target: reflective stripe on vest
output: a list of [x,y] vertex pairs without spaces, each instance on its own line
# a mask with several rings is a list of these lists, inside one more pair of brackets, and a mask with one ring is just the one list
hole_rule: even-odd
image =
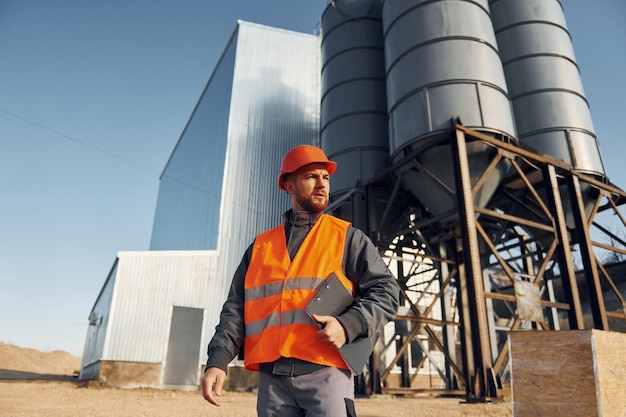
[[329,215],[322,215],[307,235],[292,262],[287,251],[285,231],[283,225],[259,235],[255,240],[251,261],[246,275],[244,289],[244,320],[245,324],[244,363],[247,369],[258,370],[259,363],[272,362],[281,356],[297,358],[320,364],[348,369],[337,349],[324,344],[317,339],[316,333],[319,329],[305,311],[305,307],[315,294],[315,290],[333,271],[349,291],[353,292],[353,283],[343,274],[342,265],[346,234],[349,223]]

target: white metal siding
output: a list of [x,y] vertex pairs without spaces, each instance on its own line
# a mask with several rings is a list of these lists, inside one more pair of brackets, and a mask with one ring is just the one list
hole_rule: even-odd
[[107,345],[102,357],[103,360],[161,363],[166,354],[170,317],[173,305],[206,309],[208,318],[218,317],[221,306],[215,299],[215,294],[221,294],[221,280],[217,279],[215,251],[152,251],[150,252],[119,252],[119,257],[113,313],[109,322],[110,327]]
[[240,22],[229,126],[229,136],[221,216],[219,250],[226,255],[222,271],[226,272],[229,279],[244,251],[256,234],[282,223],[281,215],[289,206],[289,196],[277,187],[278,174],[283,155],[294,146],[305,144],[319,144],[320,48],[318,37],[244,22]]
[[111,310],[113,296],[117,274],[118,261],[117,258],[95,303],[89,316],[89,323],[85,345],[82,358],[80,377],[85,379],[96,378],[99,371],[99,365],[94,365],[101,359],[104,349],[105,343],[107,339],[107,332]]

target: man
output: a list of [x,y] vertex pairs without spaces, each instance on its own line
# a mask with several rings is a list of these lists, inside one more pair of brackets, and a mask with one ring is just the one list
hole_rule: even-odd
[[[371,242],[363,232],[351,227],[349,223],[324,213],[329,201],[329,181],[338,164],[330,161],[321,149],[311,146],[297,146],[284,156],[277,185],[291,196],[292,208],[284,214],[285,224],[258,235],[246,252],[236,272],[215,333],[208,347],[207,369],[202,379],[203,397],[212,404],[218,406],[228,365],[238,354],[243,345],[245,368],[260,372],[256,413],[262,417],[330,416],[334,417],[355,416],[353,375],[337,349],[362,337],[372,336],[387,322],[395,317],[399,300],[399,292],[396,282]],[[337,276],[342,285],[356,296],[346,310],[336,316],[308,315],[305,310],[321,283],[325,283],[331,275]]]

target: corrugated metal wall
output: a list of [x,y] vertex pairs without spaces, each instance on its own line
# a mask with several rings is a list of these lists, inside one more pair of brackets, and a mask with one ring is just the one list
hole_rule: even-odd
[[290,207],[288,195],[276,187],[282,156],[292,147],[303,144],[318,144],[319,128],[319,39],[314,36],[239,21],[239,30],[229,126],[229,137],[226,159],[219,240],[220,265],[226,289],[245,249],[257,234],[282,222],[282,213]]
[[235,35],[223,54],[181,136],[161,176],[150,246],[150,250],[212,250],[217,248],[225,157],[228,135],[228,125],[237,39]]
[[84,349],[81,362],[80,379],[90,379],[97,378],[100,370],[100,365],[98,361],[102,358],[105,343],[107,339],[107,333],[111,308],[117,275],[118,259],[116,258],[113,266],[95,303],[89,316],[89,325]]
[[[172,306],[180,306],[204,309],[206,323],[216,325],[215,319],[221,310],[221,304],[217,302],[208,302],[214,294],[221,294],[222,281],[218,278],[216,253],[212,251],[152,251],[148,252],[119,252],[118,259],[117,278],[115,284],[115,294],[109,319],[109,328],[106,345],[102,356],[102,360],[160,363],[165,359]],[[199,347],[198,353],[199,359],[203,352]]]
[[240,21],[238,27],[211,78],[162,175],[154,223],[151,250],[194,250],[215,249],[227,239],[239,239],[248,242],[260,231],[280,221],[280,214],[289,206],[289,199],[275,186],[282,157],[291,147],[302,144],[319,144],[319,37],[268,27]]

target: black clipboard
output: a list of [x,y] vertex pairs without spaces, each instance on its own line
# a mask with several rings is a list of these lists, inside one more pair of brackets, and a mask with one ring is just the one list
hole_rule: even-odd
[[[342,313],[351,305],[354,300],[353,296],[334,273],[331,273],[328,278],[317,287],[317,293],[308,304],[305,309],[309,315],[323,315],[336,316]],[[362,371],[373,349],[374,342],[373,338],[361,337],[350,343],[347,343],[339,349],[340,354],[353,373],[357,376]]]

